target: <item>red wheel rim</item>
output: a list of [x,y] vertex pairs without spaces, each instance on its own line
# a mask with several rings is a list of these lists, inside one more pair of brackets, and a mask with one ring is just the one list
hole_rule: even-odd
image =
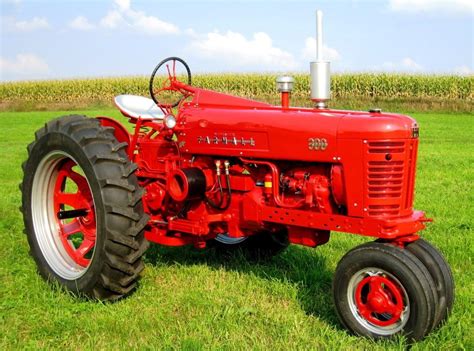
[[402,294],[401,288],[396,282],[385,276],[379,275],[375,276],[369,276],[361,280],[358,284],[355,293],[355,300],[358,311],[361,316],[374,325],[382,327],[386,327],[398,322],[405,308],[404,300]]
[[[91,258],[96,241],[96,225],[94,205],[91,191],[86,178],[75,170],[76,164],[72,159],[66,159],[58,168],[58,173],[54,188],[54,195],[53,199],[54,207],[54,212],[57,216],[59,234],[61,242],[66,252],[74,262],[83,267],[88,267],[90,263]],[[68,188],[67,184],[74,184],[74,191],[71,192]],[[65,213],[69,215],[69,219],[60,219],[61,215]]]

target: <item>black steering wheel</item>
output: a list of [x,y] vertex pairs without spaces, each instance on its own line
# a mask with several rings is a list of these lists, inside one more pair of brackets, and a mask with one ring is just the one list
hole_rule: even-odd
[[[167,109],[176,107],[182,100],[188,96],[185,91],[180,90],[172,85],[172,81],[179,81],[186,82],[187,85],[191,85],[191,72],[189,67],[183,59],[176,57],[170,57],[161,61],[152,72],[149,84],[149,91],[152,99],[159,107]],[[182,80],[177,79],[179,76]],[[177,72],[178,67],[180,70]]]

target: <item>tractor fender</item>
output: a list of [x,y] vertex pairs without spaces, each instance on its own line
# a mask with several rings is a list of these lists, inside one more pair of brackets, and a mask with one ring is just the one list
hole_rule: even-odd
[[[123,124],[112,118],[104,116],[98,116],[100,117],[96,117],[100,122],[101,125],[105,127],[110,127],[114,128],[114,135],[118,142],[120,143],[124,142],[128,144],[129,147],[131,143],[131,136],[130,134],[124,126]],[[128,146],[127,148],[127,154],[128,152]]]

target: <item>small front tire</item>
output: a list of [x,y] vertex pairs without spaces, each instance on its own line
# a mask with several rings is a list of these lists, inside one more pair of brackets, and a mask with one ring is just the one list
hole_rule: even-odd
[[341,321],[348,329],[356,334],[377,339],[394,337],[399,334],[405,335],[409,340],[421,340],[431,329],[435,316],[435,303],[437,296],[435,285],[429,273],[422,263],[408,251],[389,244],[372,242],[357,247],[347,253],[338,264],[334,278],[333,287],[333,296],[336,309]]
[[427,269],[432,277],[436,287],[438,297],[436,305],[437,309],[436,317],[434,323],[434,328],[445,321],[451,312],[454,301],[454,279],[449,265],[441,253],[432,245],[428,242],[422,239],[419,239],[406,245],[406,249],[416,256],[423,264]]

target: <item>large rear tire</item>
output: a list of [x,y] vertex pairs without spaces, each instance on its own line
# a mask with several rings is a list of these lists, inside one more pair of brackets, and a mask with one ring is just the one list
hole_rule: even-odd
[[141,258],[148,245],[143,232],[148,220],[143,210],[141,189],[134,174],[136,167],[129,159],[125,151],[127,144],[117,142],[111,128],[102,127],[98,120],[76,115],[71,115],[52,120],[36,132],[35,141],[28,146],[28,159],[23,165],[24,178],[21,185],[23,218],[31,254],[36,262],[39,273],[48,281],[56,282],[74,293],[92,298],[106,300],[116,300],[128,294],[136,288],[139,275],[144,267]]
[[437,293],[435,285],[431,276],[423,264],[409,251],[389,244],[374,242],[360,245],[347,253],[338,264],[334,278],[333,287],[333,293],[335,306],[341,321],[348,329],[356,334],[378,339],[391,338],[400,334],[404,335],[410,340],[414,341],[422,339],[431,329],[436,316],[435,302],[437,301]]

